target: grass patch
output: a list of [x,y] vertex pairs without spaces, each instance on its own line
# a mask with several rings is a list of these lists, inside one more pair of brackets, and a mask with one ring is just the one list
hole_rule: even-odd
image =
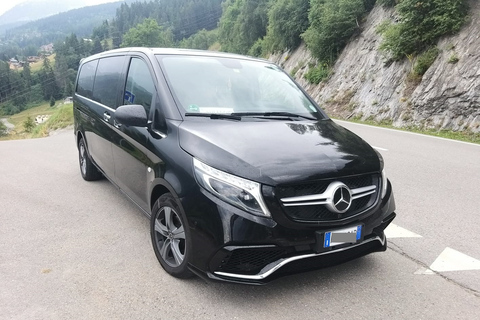
[[[8,140],[32,138],[43,137],[48,136],[50,131],[66,127],[73,124],[73,104],[67,104],[54,107],[50,107],[49,102],[46,102],[38,106],[23,111],[8,118],[8,121],[16,126],[9,134],[0,138],[0,140]],[[34,127],[31,133],[25,131],[24,125],[29,117],[33,119],[39,115],[47,115],[51,117],[44,123]]]
[[38,126],[33,130],[32,134],[32,138],[44,137],[49,135],[50,132],[55,130],[64,128],[73,125],[73,104],[66,104],[59,107],[55,111],[46,122]]
[[402,128],[394,127],[391,123],[391,121],[385,121],[379,122],[374,120],[370,118],[362,121],[359,117],[349,118],[349,122],[359,123],[403,131],[411,132],[428,135],[449,139],[454,140],[462,141],[471,143],[480,144],[480,133],[476,133],[469,131],[456,131],[446,130],[426,129],[422,129],[414,126],[410,126]]
[[[38,61],[30,64],[30,68],[31,72],[37,72],[41,70],[43,65],[43,58]],[[47,57],[50,62],[52,66],[53,65],[55,61],[55,54],[53,54]],[[17,69],[22,72],[23,68],[22,68]]]
[[13,115],[8,118],[8,121],[14,125],[15,127],[13,131],[10,135],[14,136],[15,135],[21,134],[25,131],[24,124],[28,117],[34,118],[38,115],[51,115],[55,112],[55,108],[50,107],[48,101],[38,106],[28,109],[21,112],[17,114]]

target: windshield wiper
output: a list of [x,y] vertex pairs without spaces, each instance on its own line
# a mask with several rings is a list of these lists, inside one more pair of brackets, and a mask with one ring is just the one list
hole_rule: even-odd
[[233,113],[230,115],[237,116],[242,116],[263,117],[288,117],[301,118],[311,120],[319,120],[316,118],[303,115],[287,112],[245,112],[243,113]]
[[237,115],[231,114],[226,114],[206,113],[185,113],[185,117],[186,116],[207,117],[211,119],[227,119],[232,120],[241,121],[242,117]]

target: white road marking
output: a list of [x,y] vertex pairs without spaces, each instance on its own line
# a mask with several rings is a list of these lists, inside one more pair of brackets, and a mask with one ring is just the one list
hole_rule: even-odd
[[462,253],[448,247],[437,257],[430,267],[430,269],[438,272],[451,271],[477,270],[480,270],[480,261],[474,258]]
[[388,151],[388,149],[378,147],[374,146],[371,147],[380,151]]
[[353,122],[341,120],[336,120],[336,119],[333,121],[337,122],[341,122],[355,125],[369,127],[384,130],[396,132],[425,137],[436,139],[453,142],[475,146],[480,147],[480,144],[478,144],[462,141],[450,139],[423,134],[396,129],[395,129],[380,127],[369,125]]
[[389,238],[416,238],[423,237],[415,233],[391,223],[385,230],[385,235]]
[[414,274],[419,275],[432,275],[436,273],[430,269],[422,267],[423,268],[418,269]]

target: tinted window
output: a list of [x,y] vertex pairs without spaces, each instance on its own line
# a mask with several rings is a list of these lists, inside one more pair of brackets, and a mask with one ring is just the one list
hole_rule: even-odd
[[124,104],[138,104],[144,106],[148,116],[150,110],[155,89],[153,81],[147,65],[143,60],[136,58],[132,58],[129,69],[125,91],[124,100]]
[[98,60],[94,60],[83,64],[79,72],[79,76],[77,86],[77,92],[78,94],[91,99],[93,98],[93,88],[96,69],[97,68]]
[[96,75],[93,92],[93,100],[94,100],[104,105],[112,108],[116,108],[118,90],[118,81],[120,77],[120,73],[123,63],[124,57],[112,57],[101,59],[99,60]]

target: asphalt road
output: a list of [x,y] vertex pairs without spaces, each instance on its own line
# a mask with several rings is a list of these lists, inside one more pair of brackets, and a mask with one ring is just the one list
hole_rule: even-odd
[[[448,268],[451,256],[461,262],[450,268],[475,268],[475,261],[480,258],[480,223],[480,198],[477,193],[480,176],[480,146],[465,144],[353,124],[344,125],[381,150],[387,163],[387,172],[394,185],[398,216],[394,223],[403,229],[392,230],[388,249],[336,267],[282,278],[263,287],[244,286],[219,283],[207,283],[200,279],[178,280],[167,275],[160,267],[151,248],[148,219],[106,180],[90,183],[83,181],[79,172],[73,134],[69,131],[41,140],[0,141],[0,319],[315,319],[472,319],[480,317],[480,270],[435,271]],[[447,247],[452,250],[449,256],[441,255]],[[462,260],[462,254],[471,259]]]

